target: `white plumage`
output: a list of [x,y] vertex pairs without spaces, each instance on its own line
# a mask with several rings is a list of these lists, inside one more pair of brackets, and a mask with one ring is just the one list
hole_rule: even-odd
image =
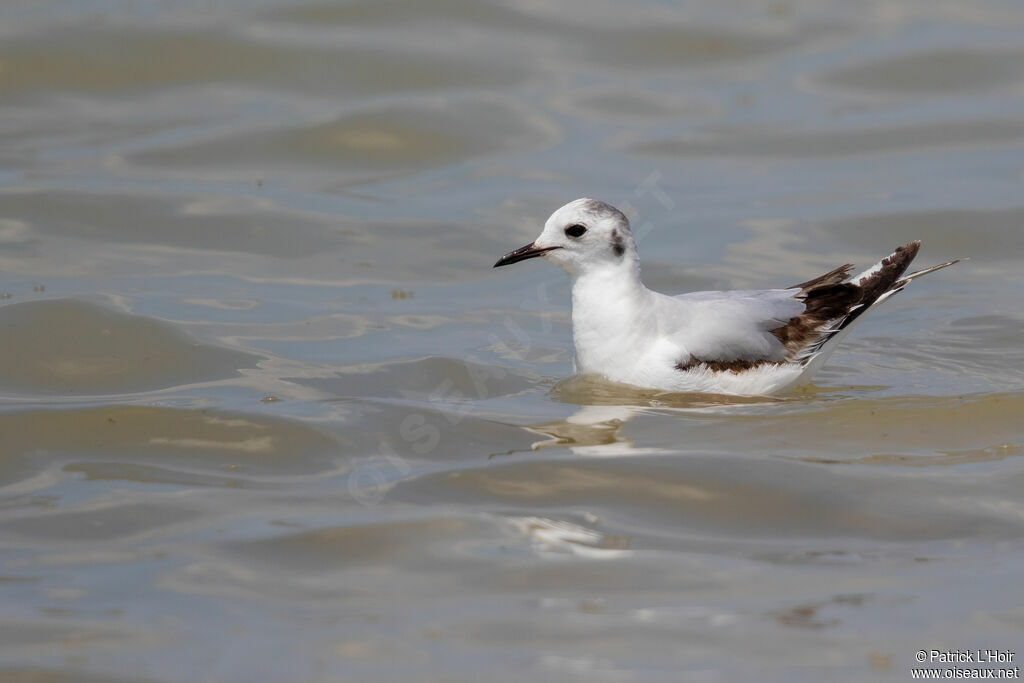
[[807,382],[864,313],[902,289],[910,280],[951,264],[956,260],[904,276],[921,243],[906,244],[871,268],[850,279],[848,264],[810,281],[784,289],[689,293],[672,297],[647,289],[640,280],[638,252],[626,217],[614,207],[594,199],[579,199],[564,206],[551,215],[537,240],[502,257],[495,268],[539,255],[565,270],[572,280],[572,314],[576,372],[583,374],[599,374],[612,381],[667,391],[754,395],[775,394]]

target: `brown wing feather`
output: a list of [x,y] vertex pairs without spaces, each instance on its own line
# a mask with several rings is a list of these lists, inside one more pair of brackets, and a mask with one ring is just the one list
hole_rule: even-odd
[[915,241],[898,248],[881,262],[879,269],[861,283],[845,282],[852,266],[848,264],[799,285],[801,292],[796,296],[805,303],[805,311],[771,332],[784,346],[790,359],[806,359],[838,332],[853,322],[880,297],[890,290],[901,288],[905,284],[898,281],[919,251],[920,241]]
[[840,283],[847,280],[854,265],[847,263],[823,275],[793,286],[789,289],[797,289],[806,290],[819,285]]

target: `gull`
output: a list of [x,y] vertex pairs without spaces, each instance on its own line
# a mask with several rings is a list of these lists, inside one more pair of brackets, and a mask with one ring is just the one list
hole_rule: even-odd
[[774,395],[807,383],[865,313],[892,297],[914,279],[957,263],[959,259],[905,274],[921,245],[918,240],[900,247],[866,271],[851,277],[852,264],[845,264],[818,277],[782,289],[692,292],[673,297],[650,290],[641,282],[638,251],[627,217],[612,205],[584,197],[555,210],[534,242],[508,253],[494,264],[496,268],[539,256],[561,268],[571,279],[572,331],[575,348],[574,372],[600,375],[611,381],[660,391],[745,395]]

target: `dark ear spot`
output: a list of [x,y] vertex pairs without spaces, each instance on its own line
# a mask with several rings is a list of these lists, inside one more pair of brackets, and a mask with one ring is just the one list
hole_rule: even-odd
[[618,231],[613,229],[611,237],[612,237],[612,247],[614,252],[617,257],[623,257],[625,250],[625,245]]

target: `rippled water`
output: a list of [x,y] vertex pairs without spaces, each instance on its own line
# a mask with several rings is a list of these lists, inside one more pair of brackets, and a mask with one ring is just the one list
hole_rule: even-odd
[[[1024,317],[1024,154],[1024,7],[1013,1],[536,2],[510,0],[15,2],[0,5],[0,679],[37,681],[907,680],[917,649],[1007,648],[1023,657]],[[807,391],[774,400],[662,395],[572,378],[566,277],[541,262],[492,271],[495,258],[533,238],[551,210],[580,195],[598,196],[631,212],[649,286],[665,291],[789,285],[847,261],[866,265],[906,240],[922,238],[921,265],[968,255],[972,260],[919,281],[864,322]]]

